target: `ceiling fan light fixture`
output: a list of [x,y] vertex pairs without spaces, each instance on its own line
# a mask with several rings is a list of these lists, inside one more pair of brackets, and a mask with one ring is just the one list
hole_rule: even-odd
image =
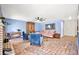
[[45,18],[36,17],[36,19],[35,17],[36,21],[42,21],[40,22],[45,21]]

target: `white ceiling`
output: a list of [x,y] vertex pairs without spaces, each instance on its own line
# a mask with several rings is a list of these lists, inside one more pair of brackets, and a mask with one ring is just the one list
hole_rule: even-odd
[[30,20],[35,19],[33,18],[38,16],[41,17],[49,18],[50,19],[61,18],[61,19],[69,17],[69,16],[76,17],[77,15],[78,7],[77,9],[78,5],[72,4],[65,4],[67,5],[61,4],[55,4],[57,5],[49,4],[4,4],[6,5],[1,5],[2,9],[3,16],[7,18],[19,19]]

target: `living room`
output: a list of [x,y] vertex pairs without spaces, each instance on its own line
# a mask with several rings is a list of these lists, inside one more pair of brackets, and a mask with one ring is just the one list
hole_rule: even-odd
[[[78,54],[77,48],[76,47],[76,43],[74,43],[78,40],[76,40],[77,32],[77,22],[76,13],[78,5],[73,4],[71,5],[30,5],[32,4],[28,5],[18,5],[14,4],[16,5],[1,5],[2,8],[1,8],[3,15],[5,18],[5,20],[3,20],[3,24],[5,25],[5,33],[7,33],[3,36],[6,37],[3,39],[7,39],[8,37],[8,42],[6,45],[4,42],[4,47],[8,49],[8,48],[12,48],[11,49],[12,54],[18,55],[22,55],[22,54],[26,55],[30,54],[29,55],[37,54],[35,55],[42,55],[40,54],[47,55],[57,55],[70,54],[68,55],[73,54]],[[4,50],[6,50],[5,48]]]

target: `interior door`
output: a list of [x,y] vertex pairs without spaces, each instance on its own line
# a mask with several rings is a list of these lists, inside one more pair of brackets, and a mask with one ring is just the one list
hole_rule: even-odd
[[27,22],[26,24],[27,28],[26,26],[27,32],[28,34],[34,32],[35,32],[35,24],[32,22]]

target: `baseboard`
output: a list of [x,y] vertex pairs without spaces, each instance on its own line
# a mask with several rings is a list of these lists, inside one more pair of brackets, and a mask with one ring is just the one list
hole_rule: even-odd
[[62,37],[77,37],[77,35],[65,35]]

